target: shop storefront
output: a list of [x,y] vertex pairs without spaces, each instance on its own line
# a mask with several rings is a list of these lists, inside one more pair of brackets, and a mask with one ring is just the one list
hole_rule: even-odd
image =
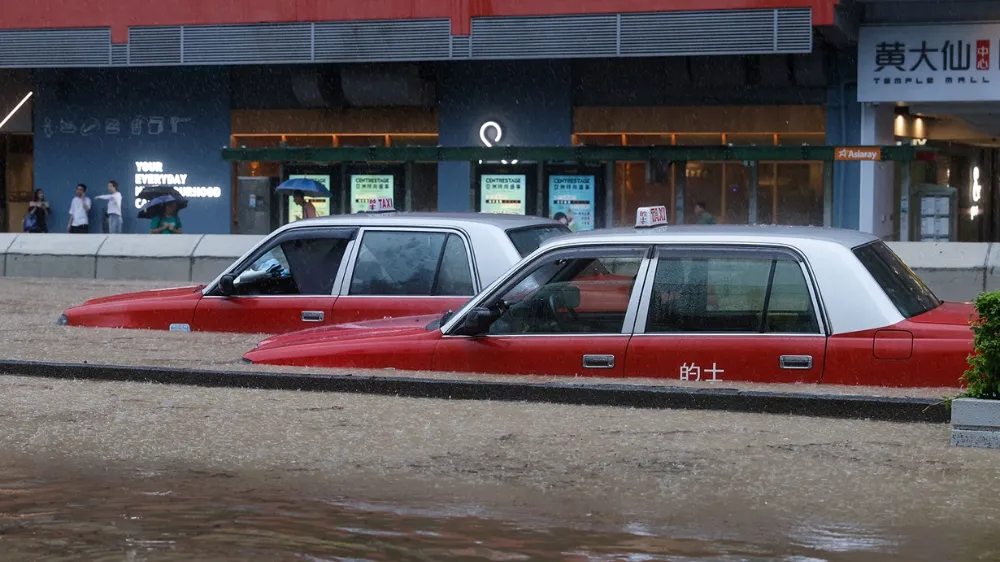
[[995,241],[1000,235],[1000,211],[997,198],[1000,123],[992,116],[1000,111],[1000,73],[997,69],[1000,24],[936,24],[908,26],[868,26],[861,29],[858,62],[858,99],[865,104],[866,121],[862,123],[863,132],[876,139],[932,148],[938,153],[933,161],[889,165],[869,165],[862,173],[862,181],[871,183],[870,205],[892,215],[891,239],[923,241],[949,240],[966,242]]
[[33,171],[34,140],[33,133],[33,90],[29,74],[25,72],[0,70],[0,231],[19,232],[22,228],[22,221],[27,211],[34,192]]
[[[260,162],[242,162],[234,165],[233,200],[233,233],[264,234],[281,225],[301,218],[301,210],[287,193],[279,195],[274,189],[280,182],[296,178],[312,179],[324,185],[331,193],[330,197],[308,196],[319,215],[354,213],[366,208],[369,197],[388,197],[396,201],[401,211],[429,211],[437,208],[437,163],[378,161],[336,164],[305,163],[285,164],[264,161]],[[308,109],[288,110],[233,110],[231,146],[253,148],[308,147],[317,149],[347,147],[381,148],[415,146],[437,146],[437,112],[432,108],[358,108],[337,111]]]

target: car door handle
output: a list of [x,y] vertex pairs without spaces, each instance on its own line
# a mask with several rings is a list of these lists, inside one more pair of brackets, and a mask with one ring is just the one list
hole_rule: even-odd
[[305,322],[322,322],[325,317],[325,313],[321,311],[301,311],[301,320]]
[[812,356],[804,355],[781,355],[779,361],[780,367],[783,369],[806,370],[813,368],[813,360]]
[[615,355],[594,355],[588,354],[583,356],[583,367],[591,369],[610,369],[615,367]]

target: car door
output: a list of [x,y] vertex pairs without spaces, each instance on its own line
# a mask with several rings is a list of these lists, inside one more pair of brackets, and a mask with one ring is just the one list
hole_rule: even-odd
[[444,229],[395,228],[376,228],[362,231],[335,307],[334,314],[337,324],[402,316],[436,314],[458,309],[477,293],[477,284],[473,275],[468,242],[463,234]]
[[730,247],[666,246],[658,248],[648,275],[650,279],[640,301],[635,333],[629,344],[625,372],[628,377],[667,378],[698,382],[743,381],[776,383],[819,382],[823,372],[826,343],[825,328],[808,268],[799,254],[787,249],[772,247]]
[[234,277],[235,294],[224,296],[217,284],[196,307],[193,330],[198,331],[211,331],[278,334],[329,324],[344,270],[345,256],[349,256],[358,228],[298,228],[281,234],[257,250],[230,272]]
[[639,296],[635,279],[642,279],[647,262],[647,246],[621,246],[617,247],[583,247],[553,251],[536,258],[469,313],[488,310],[492,318],[487,328],[477,332],[470,331],[460,321],[457,328],[444,334],[434,351],[433,370],[509,374],[618,377],[622,375]]

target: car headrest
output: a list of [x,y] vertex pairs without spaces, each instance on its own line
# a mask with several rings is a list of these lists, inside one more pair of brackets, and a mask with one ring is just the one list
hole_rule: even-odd
[[559,303],[568,308],[573,309],[579,307],[581,302],[581,296],[579,287],[574,285],[568,285],[568,284],[560,287],[557,293],[558,297]]

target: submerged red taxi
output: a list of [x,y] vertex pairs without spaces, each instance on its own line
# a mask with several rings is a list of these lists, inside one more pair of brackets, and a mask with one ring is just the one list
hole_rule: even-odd
[[806,227],[684,226],[597,231],[549,241],[482,293],[453,313],[333,326],[267,338],[243,357],[251,363],[323,367],[381,368],[509,374],[670,378],[688,381],[798,382],[903,387],[958,387],[972,346],[971,303],[942,303],[886,245],[877,238],[855,231]]
[[440,312],[457,308],[549,238],[571,232],[559,221],[538,217],[470,213],[387,213],[343,215],[298,221],[277,230],[235,262],[211,284],[140,292],[93,299],[65,311],[58,323],[73,326],[168,330],[261,333],[284,333],[315,326]]

